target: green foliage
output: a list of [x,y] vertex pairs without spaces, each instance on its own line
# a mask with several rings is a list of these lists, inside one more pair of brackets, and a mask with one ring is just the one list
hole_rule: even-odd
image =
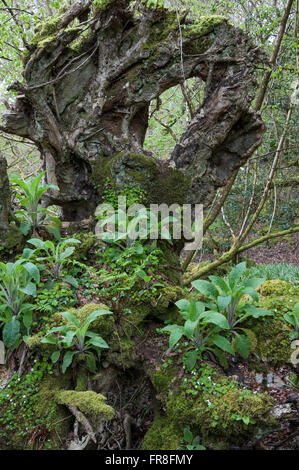
[[19,379],[17,373],[14,374],[9,384],[4,388],[0,390],[0,406],[1,410],[0,423],[0,440],[7,446],[16,448],[16,441],[20,441],[23,447],[28,445],[30,435],[37,426],[47,426],[49,415],[36,416],[35,407],[39,401],[38,393],[41,381],[45,374],[52,374],[53,366],[47,362],[47,357],[40,360],[36,360],[30,371]]
[[206,450],[205,446],[200,445],[200,438],[199,436],[193,437],[193,433],[188,428],[184,428],[184,441],[181,442],[182,446],[177,450],[185,450],[183,449],[192,450]]
[[[155,243],[152,245],[144,245],[139,240],[132,243],[129,247],[124,250],[115,247],[106,249],[104,253],[100,255],[100,259],[105,265],[109,265],[110,270],[100,269],[100,284],[105,283],[105,287],[102,291],[103,294],[118,295],[124,296],[126,292],[130,291],[133,298],[145,298],[156,294],[159,287],[163,287],[160,276],[154,273],[154,267],[159,265],[160,260],[162,253],[160,249],[155,247]],[[133,287],[139,285],[141,289],[133,291]]]
[[[245,358],[249,355],[251,350],[250,337],[247,333],[246,328],[241,328],[239,325],[243,323],[250,317],[257,319],[267,316],[273,316],[271,311],[257,307],[248,301],[240,302],[244,296],[248,296],[257,302],[258,300],[258,295],[256,291],[259,285],[263,283],[265,279],[259,278],[242,278],[246,270],[246,263],[242,262],[235,266],[231,271],[227,279],[216,276],[208,276],[211,282],[204,280],[199,280],[192,282],[193,287],[199,292],[209,299],[209,303],[205,305],[210,308],[208,313],[212,315],[216,312],[222,313],[227,319],[229,327],[229,333],[234,336],[233,346],[240,355]],[[219,337],[216,342],[217,345],[224,344],[224,339]],[[240,335],[239,331],[244,333]]]
[[29,298],[36,296],[36,285],[40,280],[40,274],[38,269],[34,264],[23,259],[11,263],[0,263],[0,321],[4,323],[3,334],[3,340],[7,347],[13,349],[18,345],[20,332],[28,334],[33,320],[32,313],[32,304],[28,302]]
[[[73,254],[75,247],[66,245],[80,244],[79,240],[72,238],[68,238],[55,243],[49,240],[44,241],[35,237],[27,242],[35,247],[35,249],[28,249],[24,250],[23,256],[26,256],[27,258],[36,257],[37,261],[46,262],[49,268],[44,266],[46,272],[55,278],[55,280],[62,278],[61,279],[75,287],[79,287],[77,281],[71,276],[64,273],[63,269],[69,257]],[[40,252],[45,252],[45,256],[37,257]]]
[[249,276],[263,277],[267,280],[274,280],[276,279],[289,282],[293,282],[299,280],[299,267],[291,264],[284,263],[274,264],[270,263],[268,264],[262,264],[252,267],[248,269],[246,274]]
[[250,296],[253,300],[258,301],[258,296],[255,289],[262,283],[264,279],[252,278],[241,280],[246,268],[246,263],[240,263],[233,268],[227,279],[216,276],[209,276],[210,281],[200,280],[192,282],[193,287],[208,300],[204,302],[184,299],[179,300],[176,304],[185,322],[183,326],[175,324],[168,325],[161,330],[170,332],[169,347],[173,348],[184,335],[189,341],[188,351],[184,354],[184,362],[187,368],[191,370],[205,351],[212,351],[222,363],[224,359],[223,352],[234,355],[236,350],[244,359],[249,356],[251,350],[252,332],[246,328],[242,328],[238,326],[250,317],[257,319],[274,314],[268,310],[257,307],[249,302],[240,302],[244,295]]
[[159,221],[158,216],[152,211],[144,207],[136,210],[132,216],[129,215],[119,207],[117,211],[105,216],[101,216],[97,226],[101,233],[104,227],[106,227],[106,231],[101,234],[101,239],[108,243],[114,243],[118,246],[124,249],[133,241],[137,239],[145,241],[148,239],[155,239],[160,238],[171,243],[171,234],[167,227],[170,222],[176,221],[175,217],[166,217]]
[[284,314],[284,318],[294,329],[295,330],[290,333],[290,338],[293,340],[299,338],[299,303],[296,303],[292,312]]
[[49,231],[55,233],[59,232],[60,220],[54,217],[49,217],[49,210],[41,207],[40,202],[43,194],[50,189],[54,190],[58,190],[58,187],[50,184],[41,184],[42,177],[44,176],[45,172],[44,172],[34,178],[30,178],[25,181],[15,178],[10,180],[17,185],[18,190],[22,193],[20,195],[17,191],[17,196],[20,201],[22,208],[16,211],[16,215],[19,216],[21,222],[20,229],[23,234],[34,233],[40,226],[44,225],[46,217],[47,219],[52,222],[52,226],[49,226]]
[[69,323],[62,326],[53,328],[49,331],[45,338],[42,339],[42,343],[57,345],[58,349],[51,356],[52,362],[55,363],[63,356],[62,368],[62,372],[65,373],[67,369],[72,363],[75,355],[77,360],[86,362],[88,369],[92,372],[94,372],[96,368],[96,357],[93,352],[96,352],[98,360],[100,360],[100,350],[109,347],[105,340],[100,335],[90,331],[89,328],[90,324],[96,320],[100,316],[113,313],[108,310],[95,310],[81,323],[76,316],[70,312],[63,312],[59,314]]
[[161,330],[170,332],[169,343],[169,347],[173,348],[181,339],[183,335],[191,342],[191,351],[186,352],[184,358],[184,362],[188,369],[193,369],[196,363],[197,359],[201,357],[204,352],[209,350],[217,353],[215,345],[222,350],[235,354],[229,342],[223,337],[219,335],[220,331],[229,329],[229,325],[225,316],[222,313],[205,311],[205,304],[202,302],[197,302],[193,299],[190,301],[183,299],[175,303],[185,321],[184,326],[176,325],[168,325]]
[[[38,290],[34,302],[34,310],[46,314],[51,314],[63,310],[67,307],[73,307],[77,302],[76,297],[71,289],[56,282],[52,288],[48,288],[46,287]],[[41,284],[38,285],[41,287]]]

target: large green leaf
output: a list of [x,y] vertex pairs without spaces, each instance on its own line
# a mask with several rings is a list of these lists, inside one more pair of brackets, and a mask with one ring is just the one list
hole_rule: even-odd
[[89,315],[88,316],[86,319],[84,324],[86,325],[86,324],[88,325],[98,318],[100,316],[112,314],[112,312],[107,309],[100,309],[96,310]]
[[70,312],[66,311],[65,312],[61,312],[60,315],[65,319],[74,325],[78,328],[80,325],[78,320],[76,316]]
[[36,285],[30,282],[24,287],[19,289],[21,292],[26,294],[27,295],[35,297],[36,295]]
[[51,358],[52,362],[55,363],[59,360],[60,356],[60,351],[56,351],[52,353]]
[[178,308],[179,310],[188,311],[189,311],[190,303],[189,301],[185,299],[182,299],[176,302],[175,303],[175,304]]
[[78,288],[79,285],[77,280],[73,277],[69,275],[67,275],[63,277],[63,281],[66,282],[75,288]]
[[241,356],[245,359],[249,356],[251,349],[251,344],[249,339],[247,336],[238,334],[239,333],[234,332],[235,336],[235,345],[237,350]]
[[23,266],[29,274],[33,280],[34,279],[38,284],[40,281],[40,274],[39,270],[34,264],[30,262],[27,262],[23,264]]
[[261,285],[266,279],[264,278],[249,278],[251,279],[246,279],[243,284],[244,287],[250,287],[254,289],[255,289]]
[[230,287],[226,281],[226,280],[218,276],[211,275],[209,278],[213,283],[215,286],[219,288],[220,292],[221,295],[226,296],[230,293]]
[[90,352],[86,356],[86,363],[88,368],[90,372],[95,372],[96,368],[96,363],[95,359],[94,354]]
[[245,316],[251,316],[255,318],[257,318],[265,316],[273,316],[273,314],[271,311],[261,308],[255,307],[255,306],[251,304],[247,304],[243,306],[243,307],[246,312],[247,315]]
[[94,335],[96,336],[92,336],[87,342],[98,348],[109,348],[109,347],[105,340],[99,335]]
[[60,259],[63,260],[69,257],[70,256],[71,256],[75,249],[75,247],[67,247],[64,252],[62,252],[59,256]]
[[3,339],[4,343],[7,347],[12,348],[16,342],[18,338],[20,330],[20,323],[14,316],[10,321],[6,323],[3,329]]
[[230,328],[229,325],[227,318],[222,314],[214,311],[208,311],[204,313],[204,321],[208,323],[211,323],[216,325],[223,329],[227,330]]
[[197,350],[193,351],[190,351],[186,353],[185,354],[185,362],[184,360],[186,367],[190,370],[191,370],[195,367],[197,359],[198,359],[198,354]]
[[235,266],[231,271],[229,275],[229,284],[231,288],[234,288],[236,284],[237,284],[241,277],[244,273],[246,269],[246,262],[242,262]]
[[29,329],[31,327],[33,320],[33,318],[32,311],[28,310],[23,314],[23,322],[26,328]]
[[214,344],[222,350],[229,353],[233,355],[235,354],[235,352],[231,345],[231,343],[224,337],[220,335],[214,335],[212,339]]
[[170,332],[169,343],[169,347],[171,348],[180,340],[184,333],[184,328],[183,326],[175,325],[170,325],[163,328],[162,331],[166,331]]
[[36,238],[35,238],[28,240],[27,244],[28,243],[29,243],[36,247],[36,248],[41,249],[45,249],[45,242],[40,239]]
[[193,435],[191,431],[187,428],[185,428],[184,431],[184,439],[186,442],[191,444],[193,440]]
[[70,365],[72,363],[73,357],[77,352],[78,351],[67,351],[64,356],[63,360],[62,369],[63,374],[65,373],[67,369]]
[[257,302],[259,298],[257,293],[254,288],[248,287],[244,288],[242,288],[243,295],[244,294],[246,294],[252,297],[252,299],[256,301]]
[[191,283],[194,288],[207,297],[211,299],[216,300],[219,294],[218,290],[217,289],[211,282],[203,280],[196,280]]
[[226,309],[231,302],[232,298],[231,295],[227,295],[229,296],[219,296],[217,299],[217,303],[218,307],[221,312]]

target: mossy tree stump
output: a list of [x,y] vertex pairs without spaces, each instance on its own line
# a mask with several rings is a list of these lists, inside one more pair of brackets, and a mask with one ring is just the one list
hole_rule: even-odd
[[[176,13],[162,8],[146,7],[143,1],[136,6],[125,0],[109,0],[100,2],[83,1],[75,3],[64,12],[36,25],[36,33],[24,58],[24,81],[12,83],[9,88],[19,92],[14,108],[4,112],[2,130],[32,140],[43,154],[48,171],[48,182],[56,182],[60,189],[59,194],[48,196],[48,203],[61,205],[66,220],[79,220],[89,216],[100,201],[96,188],[106,171],[110,172],[109,163],[117,155],[122,161],[123,174],[130,179],[133,185],[142,186],[142,174],[146,168],[150,182],[160,181],[160,192],[155,193],[155,202],[168,202],[169,185],[184,188],[174,202],[209,204],[217,187],[224,185],[234,170],[242,165],[261,142],[264,126],[259,116],[249,108],[255,92],[255,70],[258,63],[265,60],[262,53],[245,33],[229,24],[225,18],[220,16],[202,17],[195,21],[183,14],[178,25]],[[170,160],[162,165],[142,149],[149,120],[148,112],[150,103],[166,90],[192,77],[197,77],[206,82],[205,98],[172,153]]]

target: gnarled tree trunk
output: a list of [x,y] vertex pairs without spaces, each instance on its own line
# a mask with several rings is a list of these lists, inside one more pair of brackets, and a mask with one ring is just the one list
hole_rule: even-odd
[[[108,176],[120,187],[126,183],[144,187],[151,195],[150,202],[200,203],[209,204],[217,187],[224,185],[235,169],[241,166],[261,142],[264,126],[259,115],[249,108],[255,92],[255,66],[264,59],[261,52],[244,32],[230,25],[225,18],[219,16],[201,17],[196,21],[188,21],[188,14],[177,21],[176,13],[159,8],[146,8],[141,2],[133,8],[127,0],[111,0],[93,5],[92,1],[77,2],[65,12],[39,25],[24,64],[24,83],[13,83],[10,88],[19,92],[14,109],[4,112],[2,130],[32,140],[51,163],[60,192],[48,198],[48,202],[62,206],[66,220],[79,220],[91,214],[100,200],[104,179]],[[207,83],[204,100],[176,146],[169,161],[162,164],[142,148],[148,124],[149,103],[167,89],[183,82],[190,77],[198,77]]]

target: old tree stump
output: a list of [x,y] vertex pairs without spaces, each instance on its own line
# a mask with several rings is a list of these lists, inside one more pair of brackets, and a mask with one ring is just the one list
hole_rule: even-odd
[[[35,34],[24,57],[23,81],[12,83],[9,88],[18,92],[14,107],[3,113],[1,131],[31,140],[44,157],[47,182],[57,184],[60,191],[47,193],[45,204],[60,205],[65,221],[79,221],[91,216],[102,199],[106,178],[110,179],[116,191],[128,185],[144,190],[149,203],[200,203],[209,206],[218,187],[224,186],[234,171],[244,164],[261,142],[265,128],[260,116],[249,108],[256,91],[256,68],[265,58],[260,50],[243,31],[231,25],[221,16],[200,17],[192,21],[186,13],[177,18],[177,12],[159,8],[147,7],[144,3],[121,0],[79,1],[47,21],[36,25]],[[159,365],[167,351],[167,341],[160,340],[155,329],[167,315],[167,310],[182,293],[181,288],[172,284],[159,303],[143,305],[127,297],[123,303],[133,311],[130,321],[116,319],[118,337],[113,336],[115,328],[107,323],[104,329],[110,349],[105,360],[105,367],[98,372],[95,391],[106,394],[115,387],[116,379],[126,370],[133,379],[135,373],[147,378],[152,397],[158,394],[159,404],[153,397],[156,414],[153,426],[146,438],[144,447],[176,449],[184,428],[190,424],[207,438],[212,446],[220,431],[217,427],[203,428],[208,419],[197,403],[198,397],[182,398],[182,390],[171,379],[178,376],[183,382],[184,372],[179,361],[168,378]],[[89,395],[85,400],[86,387],[78,384],[74,396],[59,390],[74,389],[76,385],[69,376],[62,375],[42,384],[39,403],[35,411],[41,417],[53,413],[53,423],[63,423],[63,427],[50,429],[53,446],[61,447],[61,440],[66,438],[70,421],[65,421],[66,407],[76,417],[72,447],[81,448],[97,439],[104,443],[104,428],[97,427],[93,419],[103,410],[103,417],[111,418],[111,408],[103,404],[103,397]],[[195,76],[205,82],[204,99],[186,128],[168,161],[160,161],[143,149],[149,118],[149,104],[168,89]],[[0,158],[0,232],[5,233],[11,223],[5,162]],[[256,410],[255,420],[259,426],[263,418],[261,403],[252,394],[247,407]],[[128,448],[131,444],[130,419],[119,410],[116,415],[124,424]],[[234,421],[226,439],[240,437],[240,423]],[[239,403],[237,388],[227,399],[228,406]],[[32,339],[30,348],[42,351],[41,344]],[[166,391],[176,386],[176,392],[167,398]],[[266,398],[263,405],[268,409],[269,403]],[[79,308],[78,315],[87,315]],[[91,417],[89,422],[82,412]],[[98,332],[103,334],[103,324]],[[22,441],[14,445],[22,447]],[[147,334],[142,329],[145,323]]]

